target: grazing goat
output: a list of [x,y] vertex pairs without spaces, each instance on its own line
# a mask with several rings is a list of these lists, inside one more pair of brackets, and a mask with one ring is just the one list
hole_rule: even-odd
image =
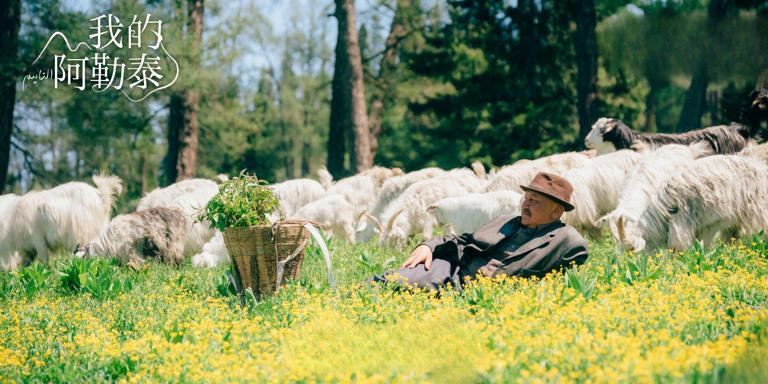
[[697,158],[711,154],[709,146],[704,143],[697,143],[689,146],[679,145],[668,145],[644,155],[630,171],[620,188],[619,197],[615,209],[598,220],[596,224],[608,223],[613,238],[622,245],[631,248],[636,248],[640,240],[639,225],[640,216],[650,202],[652,196],[667,178],[679,172],[682,167],[693,162]]
[[421,181],[410,186],[393,202],[387,208],[381,217],[385,220],[384,232],[380,238],[380,245],[394,245],[399,251],[403,247],[410,233],[421,231],[422,239],[426,240],[432,237],[434,227],[437,223],[435,218],[426,210],[429,205],[444,198],[463,195],[469,193],[476,192],[481,184],[481,180],[477,178],[471,170],[464,170],[461,172],[453,171],[444,176]]
[[273,192],[286,216],[289,216],[308,203],[318,200],[326,195],[326,189],[323,185],[316,181],[311,179],[293,179],[270,185]]
[[397,198],[404,191],[409,187],[417,182],[428,179],[447,174],[447,171],[433,167],[407,173],[401,176],[396,176],[386,180],[382,185],[376,197],[372,213],[375,217],[379,218],[389,204]]
[[490,179],[484,188],[485,192],[509,190],[523,194],[523,192],[519,185],[527,185],[539,171],[546,171],[561,175],[568,170],[583,167],[591,157],[584,154],[573,152],[567,152],[543,157],[530,161],[519,161],[511,165],[505,166],[500,169],[493,178]]
[[347,200],[358,213],[370,208],[374,202],[372,197],[376,195],[380,185],[375,177],[357,174],[357,175],[341,179],[328,188],[327,195],[339,195],[344,196]]
[[191,258],[192,265],[196,267],[213,267],[224,264],[230,261],[222,233],[220,231],[216,231],[215,235],[207,242],[202,246],[202,251]]
[[4,257],[13,257],[14,251],[20,254],[17,265],[25,265],[35,258],[42,262],[47,262],[51,251],[59,248],[72,249],[76,244],[83,243],[93,238],[108,224],[114,198],[122,189],[119,178],[115,176],[92,176],[96,188],[82,182],[69,182],[47,190],[29,192],[18,198],[8,217],[7,226],[8,232],[4,241],[0,243],[0,254]]
[[188,254],[196,254],[202,251],[202,246],[214,236],[216,230],[210,229],[210,222],[206,221],[201,222],[197,220],[197,216],[213,196],[217,195],[219,186],[213,181],[206,179],[189,179],[177,182],[169,186],[153,190],[140,200],[137,210],[144,210],[152,208],[176,208],[182,211],[187,218],[187,225],[184,252]]
[[683,167],[678,174],[669,178],[654,196],[649,206],[643,213],[640,219],[640,226],[642,237],[636,244],[635,249],[666,247],[681,250],[687,248],[697,240],[702,240],[705,245],[711,245],[718,237],[725,238],[753,233],[768,228],[768,165],[759,160],[735,155],[718,155],[699,159]]
[[446,226],[448,231],[459,234],[473,232],[491,220],[501,215],[519,215],[522,199],[522,194],[511,191],[496,191],[483,193],[472,193],[454,197],[445,198],[431,204],[427,208],[436,218],[438,223]]
[[151,208],[134,212],[130,214],[116,216],[102,233],[84,246],[78,246],[74,252],[76,257],[109,256],[114,256],[117,261],[131,266],[138,267],[151,258],[155,258],[172,265],[182,265],[184,257],[185,230],[187,230],[188,216],[178,208]]
[[636,141],[647,144],[650,149],[656,149],[667,144],[677,144],[686,145],[698,142],[706,142],[710,146],[713,153],[720,154],[728,154],[738,152],[748,145],[748,139],[752,136],[751,127],[734,122],[730,126],[722,125],[676,134],[654,133],[640,133],[633,130],[620,120],[613,118],[602,118],[598,119],[585,139],[585,146],[598,150],[598,154],[609,153],[621,149],[631,148]]
[[[0,244],[10,240],[9,235],[12,213],[15,207],[16,203],[20,197],[14,194],[6,194],[0,196]],[[7,253],[0,254],[0,270],[16,269],[22,261],[19,253],[15,250],[6,250]]]
[[583,235],[589,235],[596,239],[600,237],[600,228],[594,224],[597,219],[616,208],[619,196],[619,190],[627,174],[642,156],[640,153],[630,150],[621,150],[612,153],[590,159],[584,167],[573,169],[563,173],[562,177],[569,181],[573,187],[571,201],[575,208],[564,215],[563,222],[575,228]]
[[310,203],[304,206],[289,218],[314,221],[323,225],[324,232],[339,236],[347,242],[351,243],[355,241],[356,216],[355,209],[345,196],[338,194],[330,194],[319,200]]

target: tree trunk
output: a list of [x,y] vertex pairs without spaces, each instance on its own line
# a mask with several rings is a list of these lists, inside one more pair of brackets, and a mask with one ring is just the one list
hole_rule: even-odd
[[310,153],[311,149],[309,144],[306,142],[302,142],[301,161],[301,173],[302,177],[306,177],[310,175],[311,169],[311,162]]
[[168,148],[166,156],[164,160],[165,164],[165,185],[173,184],[177,179],[178,174],[177,169],[177,162],[179,151],[179,134],[184,123],[184,113],[183,108],[184,104],[182,96],[174,93],[170,95],[168,125]]
[[[184,103],[183,109],[184,111],[183,124],[179,133],[179,149],[177,161],[177,181],[196,177],[199,124],[198,126],[198,114],[200,99],[200,91],[195,85],[185,90],[183,95]],[[204,7],[203,0],[188,0],[189,21],[187,34],[193,34],[193,39],[188,69],[195,71],[200,71],[200,63]]]
[[10,158],[10,152],[16,89],[15,89],[17,73],[17,56],[20,22],[21,0],[1,0],[0,5],[0,194],[4,193],[5,187],[8,180],[8,170]]
[[140,155],[140,159],[141,177],[140,196],[143,197],[147,194],[147,186],[148,164],[145,154],[141,153]]
[[[178,181],[195,177],[196,173],[199,128],[198,121],[198,114],[200,99],[200,90],[195,86],[187,84],[187,88],[171,95],[169,108],[168,135],[168,151],[166,157],[166,183],[171,184]],[[191,35],[189,47],[189,52],[186,56],[187,68],[191,71],[199,71],[202,39],[202,34],[204,7],[203,0],[188,0],[187,4],[189,17],[186,34]]]
[[704,112],[706,104],[706,91],[708,84],[708,80],[706,68],[706,64],[702,62],[699,66],[686,93],[685,99],[677,127],[677,132],[684,132],[701,128],[701,118]]
[[328,149],[328,167],[330,172],[337,177],[343,174],[343,150],[339,151],[339,147],[343,145],[343,132],[351,132],[354,136],[354,143],[353,152],[350,158],[354,160],[356,171],[360,172],[372,166],[368,122],[364,91],[362,63],[355,20],[354,0],[335,0],[336,5],[335,16],[338,22],[338,32],[332,93],[330,125]]
[[520,0],[519,5],[521,14],[524,16],[524,20],[521,24],[520,38],[522,47],[524,51],[524,61],[523,70],[526,86],[526,96],[528,102],[532,102],[537,99],[539,94],[536,74],[537,60],[537,54],[539,46],[538,25],[538,12],[535,0]]
[[381,58],[380,67],[369,115],[369,130],[370,140],[371,160],[375,159],[376,152],[378,147],[378,137],[381,133],[382,129],[382,121],[385,104],[385,100],[392,100],[394,96],[394,78],[399,51],[402,44],[402,39],[406,36],[405,19],[406,8],[410,6],[410,0],[398,0],[382,59]]
[[580,129],[577,143],[583,142],[591,127],[596,117],[595,102],[597,95],[597,43],[595,30],[596,26],[596,15],[593,0],[578,1],[576,20],[576,44],[578,75],[578,91],[577,103]]
[[661,85],[651,79],[648,80],[650,90],[646,97],[645,106],[646,104],[645,118],[646,116],[645,127],[645,132],[655,132],[659,131],[658,127],[657,114],[657,105],[658,101],[657,99],[658,91]]
[[[677,127],[677,132],[683,132],[701,128],[701,118],[704,113],[706,105],[706,92],[709,80],[707,71],[708,63],[707,57],[715,53],[709,52],[709,46],[703,48],[700,60],[687,92]],[[707,33],[714,37],[716,33],[715,29],[725,16],[729,7],[729,0],[710,0],[708,11],[708,24]]]

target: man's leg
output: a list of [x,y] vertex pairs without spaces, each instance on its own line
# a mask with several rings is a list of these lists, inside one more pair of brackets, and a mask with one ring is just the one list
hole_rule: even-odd
[[403,284],[409,287],[426,288],[434,290],[438,290],[444,286],[451,285],[461,291],[458,263],[443,259],[437,258],[432,261],[431,268],[427,271],[423,263],[418,265],[413,268],[405,268],[393,271],[388,271],[380,275],[374,276],[366,282],[395,282]]

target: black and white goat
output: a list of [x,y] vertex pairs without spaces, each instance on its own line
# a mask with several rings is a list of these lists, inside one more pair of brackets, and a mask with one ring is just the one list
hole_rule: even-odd
[[762,123],[768,120],[768,88],[764,88],[759,91],[755,90],[751,92],[747,105],[742,109],[741,120],[747,124],[749,124],[752,130],[752,137],[760,128]]
[[99,236],[83,246],[78,246],[74,252],[75,257],[114,256],[119,262],[136,267],[141,266],[150,258],[154,258],[171,265],[182,265],[184,257],[185,235],[188,228],[188,215],[176,208],[165,208],[159,207],[134,212],[130,214],[116,216]]
[[739,152],[748,145],[748,139],[754,135],[754,131],[749,126],[734,122],[730,125],[721,125],[677,134],[636,132],[618,119],[602,117],[595,122],[585,140],[585,146],[596,149],[600,155],[622,149],[632,148],[635,143],[644,144],[652,150],[668,144],[679,144],[686,145],[698,142],[707,142],[715,154],[730,154]]

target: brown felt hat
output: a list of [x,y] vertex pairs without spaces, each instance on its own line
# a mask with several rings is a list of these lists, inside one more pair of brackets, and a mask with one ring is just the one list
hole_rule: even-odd
[[566,212],[574,209],[574,206],[570,202],[571,195],[573,191],[573,186],[565,179],[555,174],[546,172],[539,172],[527,186],[519,186],[526,191],[534,191],[545,195],[564,207]]

